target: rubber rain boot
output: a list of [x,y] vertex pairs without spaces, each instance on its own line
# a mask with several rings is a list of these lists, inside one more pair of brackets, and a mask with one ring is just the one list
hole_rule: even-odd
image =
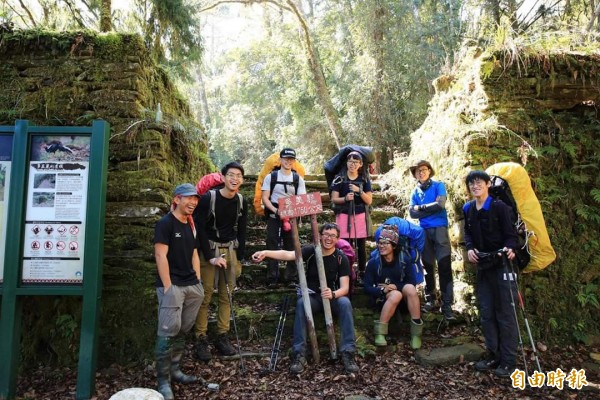
[[185,339],[183,335],[178,335],[172,339],[172,355],[171,359],[170,372],[172,380],[179,383],[188,384],[197,382],[199,380],[196,376],[184,374],[181,370],[180,367],[181,360],[184,352],[185,346]]
[[384,323],[380,321],[375,321],[374,324],[374,331],[375,337],[374,342],[375,346],[387,346],[386,336],[388,333],[388,323]]
[[156,343],[155,351],[158,391],[164,398],[166,400],[174,400],[174,395],[172,391],[170,383],[171,379],[170,369],[171,365],[172,347],[171,338],[158,336]]
[[420,348],[422,343],[421,338],[423,328],[423,324],[424,325],[422,320],[420,320],[420,323],[415,323],[413,319],[411,322],[411,338],[410,342],[411,348],[416,350]]

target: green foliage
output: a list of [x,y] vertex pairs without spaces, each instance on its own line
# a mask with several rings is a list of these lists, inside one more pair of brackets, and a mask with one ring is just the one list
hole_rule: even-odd
[[594,200],[598,203],[600,203],[600,189],[592,189],[590,192],[591,195]]
[[580,288],[580,289],[576,296],[579,303],[582,307],[586,307],[591,306],[597,309],[600,309],[600,304],[599,300],[600,294],[600,287],[593,283],[589,283]]
[[[410,4],[391,0],[381,1],[369,0],[355,3],[321,2],[318,13],[308,16],[312,37],[321,62],[332,102],[337,110],[344,131],[340,139],[342,144],[353,143],[373,146],[382,150],[390,158],[395,150],[406,151],[409,145],[409,134],[423,121],[430,96],[430,82],[452,58],[460,33],[460,24],[456,18],[459,2]],[[266,35],[253,41],[243,49],[233,48],[223,53],[206,71],[207,95],[211,112],[211,155],[219,163],[227,159],[242,159],[249,171],[258,171],[265,156],[284,145],[296,147],[309,171],[320,172],[324,160],[334,154],[336,149],[317,98],[313,77],[309,72],[304,44],[299,38],[297,21],[292,15],[265,7],[263,22],[266,27]],[[228,10],[224,7],[219,13],[219,22],[226,18]],[[413,12],[418,12],[419,18],[415,20]]]

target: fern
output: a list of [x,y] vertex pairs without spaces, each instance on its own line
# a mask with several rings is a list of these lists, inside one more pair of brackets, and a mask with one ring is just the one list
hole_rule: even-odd
[[571,178],[574,182],[579,183],[586,183],[590,181],[590,176],[586,174],[577,174],[573,173],[571,176]]
[[598,203],[600,203],[600,189],[592,189],[590,192],[590,193],[595,201]]
[[539,153],[543,155],[549,155],[551,156],[559,154],[560,150],[557,148],[553,146],[545,146],[539,149]]
[[563,149],[570,157],[575,158],[576,158],[576,152],[577,148],[576,147],[573,143],[569,142],[565,142],[567,143],[562,143],[562,146],[561,146]]

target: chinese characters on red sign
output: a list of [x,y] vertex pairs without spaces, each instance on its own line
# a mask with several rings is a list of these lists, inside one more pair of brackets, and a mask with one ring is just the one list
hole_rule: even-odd
[[281,198],[278,201],[279,216],[283,219],[309,215],[319,214],[323,211],[320,193],[315,192],[306,194]]

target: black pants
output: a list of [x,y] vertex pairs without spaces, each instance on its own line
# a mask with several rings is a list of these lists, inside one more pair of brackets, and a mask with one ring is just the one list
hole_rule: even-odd
[[[267,222],[267,235],[266,244],[267,250],[277,250],[281,249],[288,250],[294,250],[293,241],[291,231],[285,232],[282,228],[281,219],[268,217]],[[271,259],[268,259],[268,266],[267,279],[269,283],[276,283],[279,279],[279,261]],[[298,275],[295,261],[288,261],[286,267],[284,277],[284,281],[297,281]]]

